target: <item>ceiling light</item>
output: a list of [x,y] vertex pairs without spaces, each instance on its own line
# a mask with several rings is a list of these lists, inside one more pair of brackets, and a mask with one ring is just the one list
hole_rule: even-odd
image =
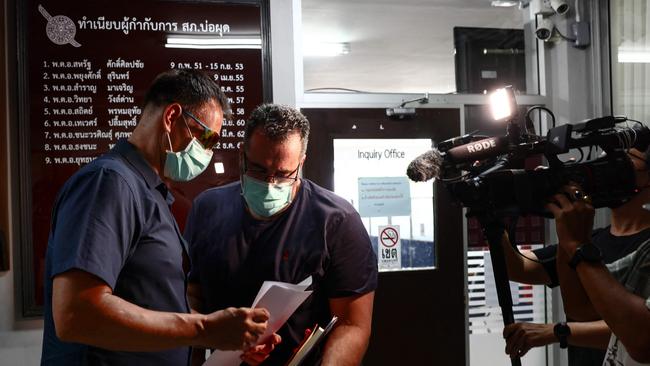
[[618,63],[650,63],[650,49],[642,48],[634,48],[618,47]]
[[513,7],[519,5],[519,1],[501,0],[492,0],[491,5],[491,6],[496,7]]
[[183,48],[206,49],[261,49],[262,42],[260,37],[212,37],[183,35],[169,35],[167,38],[166,48]]
[[337,43],[331,42],[326,42],[322,43],[303,43],[303,57],[330,57],[348,54],[350,53],[350,44],[346,42],[341,42]]

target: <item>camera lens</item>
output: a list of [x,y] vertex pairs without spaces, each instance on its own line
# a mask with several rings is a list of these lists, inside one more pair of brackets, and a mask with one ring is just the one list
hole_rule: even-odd
[[550,38],[551,33],[549,29],[541,28],[543,29],[538,29],[536,32],[538,38],[542,40],[546,40],[546,39]]

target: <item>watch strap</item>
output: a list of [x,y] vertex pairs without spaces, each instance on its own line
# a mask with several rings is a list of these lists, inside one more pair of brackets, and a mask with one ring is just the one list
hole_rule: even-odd
[[592,263],[602,261],[602,255],[598,247],[591,243],[587,243],[579,246],[573,256],[568,263],[569,267],[575,270],[577,266],[580,262],[585,261]]
[[560,348],[564,349],[568,347],[568,337],[571,333],[570,327],[568,326],[566,322],[560,322],[555,325],[553,329],[554,334],[556,338],[557,338],[559,342]]

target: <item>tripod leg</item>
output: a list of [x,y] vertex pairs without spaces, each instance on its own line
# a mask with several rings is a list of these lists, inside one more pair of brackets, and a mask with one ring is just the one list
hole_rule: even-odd
[[[498,300],[502,313],[504,325],[508,325],[514,323],[514,315],[512,307],[513,306],[504,254],[501,241],[503,233],[503,227],[499,224],[488,224],[482,223],[484,233],[487,238],[489,246],[492,265],[493,269]],[[521,361],[519,357],[513,357],[511,361],[512,366],[521,366]]]

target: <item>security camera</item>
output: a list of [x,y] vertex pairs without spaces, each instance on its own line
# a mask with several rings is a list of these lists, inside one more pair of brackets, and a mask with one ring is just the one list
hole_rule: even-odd
[[547,41],[552,37],[555,26],[551,20],[547,18],[542,18],[542,19],[537,27],[535,31],[535,34],[538,39],[543,41]]
[[551,0],[551,6],[556,13],[560,15],[564,14],[569,10],[569,6],[566,1],[562,0]]
[[569,9],[569,6],[565,0],[551,0],[550,3],[551,7],[557,14],[562,15],[566,13]]
[[392,108],[386,108],[386,114],[389,119],[398,120],[411,119],[416,116],[416,112],[415,108],[397,107]]

